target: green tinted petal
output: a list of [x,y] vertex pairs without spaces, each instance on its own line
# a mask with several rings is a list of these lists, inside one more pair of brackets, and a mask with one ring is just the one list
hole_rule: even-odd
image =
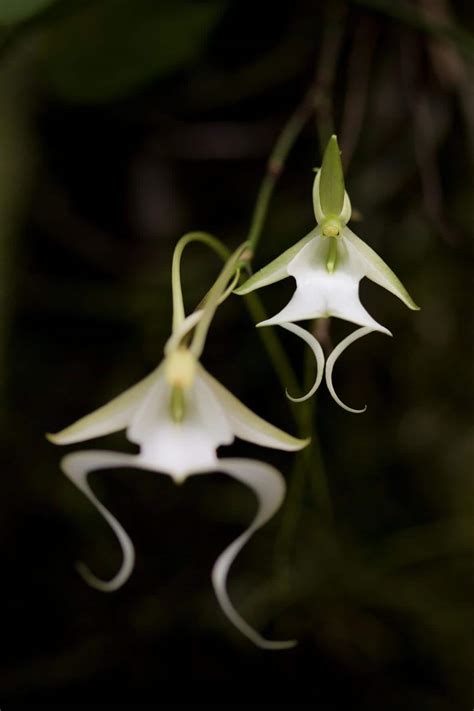
[[239,295],[244,295],[262,287],[272,284],[281,280],[288,276],[287,267],[292,260],[305,245],[321,233],[318,226],[308,234],[274,260],[253,275],[241,286],[233,292]]
[[129,425],[131,418],[152,384],[159,375],[161,365],[148,376],[103,406],[58,433],[45,435],[53,444],[65,445],[103,436],[124,429]]
[[419,310],[419,308],[413,300],[399,279],[383,260],[363,241],[352,232],[348,227],[344,227],[342,234],[354,248],[365,264],[366,268],[366,276],[373,281],[389,291],[399,298],[406,306],[413,310]]

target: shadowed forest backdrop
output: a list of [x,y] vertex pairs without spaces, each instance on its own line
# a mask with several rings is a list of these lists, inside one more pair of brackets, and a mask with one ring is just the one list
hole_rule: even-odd
[[[0,701],[57,702],[193,701],[309,702],[365,709],[460,709],[474,704],[474,476],[472,272],[473,268],[472,165],[474,151],[473,6],[459,0],[252,3],[218,0],[0,0],[0,388],[3,443],[0,503],[0,559],[2,571]],[[307,118],[276,185],[253,266],[258,269],[313,228],[311,189],[322,146],[333,131],[338,134],[354,211],[353,228],[398,274],[422,309],[414,314],[373,283],[361,284],[362,299],[371,313],[394,333],[393,340],[374,333],[347,351],[335,370],[336,387],[346,402],[369,405],[365,415],[346,414],[321,387],[306,426],[314,431],[310,462],[236,442],[228,452],[272,460],[285,475],[289,492],[283,508],[243,551],[230,574],[230,595],[244,615],[270,637],[299,639],[298,647],[288,652],[262,652],[241,637],[223,616],[213,594],[209,573],[216,557],[252,517],[256,505],[251,493],[225,476],[196,477],[177,488],[168,477],[138,470],[101,472],[89,478],[94,489],[130,533],[137,550],[137,567],[128,584],[112,595],[88,588],[73,568],[79,558],[105,579],[117,570],[120,550],[110,528],[58,468],[63,451],[47,442],[43,433],[60,429],[110,399],[151,370],[161,358],[171,322],[170,265],[174,244],[183,233],[198,228],[216,234],[232,249],[246,238],[257,193],[276,139],[297,106]],[[296,432],[290,408],[242,300],[233,296],[220,310],[212,327],[204,359],[207,368],[250,407],[288,431]],[[221,265],[198,245],[184,256],[184,279],[187,308],[195,308]],[[260,292],[269,312],[276,313],[294,288],[290,280]],[[317,329],[327,351],[348,331],[348,324],[319,322]],[[282,332],[282,341],[301,380],[305,356],[296,338]],[[122,434],[103,442],[112,448],[126,448]]]

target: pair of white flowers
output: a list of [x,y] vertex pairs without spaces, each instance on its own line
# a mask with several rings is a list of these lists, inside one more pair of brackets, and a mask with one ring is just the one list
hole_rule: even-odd
[[[270,649],[285,649],[294,645],[295,641],[271,641],[264,638],[241,617],[230,601],[226,586],[229,569],[238,553],[254,533],[270,519],[282,504],[286,484],[279,471],[267,463],[255,460],[217,457],[217,448],[232,443],[235,437],[266,447],[296,452],[310,441],[296,438],[275,427],[252,412],[207,372],[199,362],[209,327],[217,307],[230,294],[238,278],[238,266],[247,245],[238,249],[227,261],[221,273],[197,310],[185,317],[180,279],[180,260],[184,248],[191,240],[207,238],[189,236],[180,240],[175,251],[172,269],[173,295],[173,332],[165,347],[163,361],[151,374],[104,406],[62,431],[47,437],[56,444],[73,444],[125,429],[127,438],[141,447],[137,455],[98,450],[87,450],[66,455],[61,462],[63,471],[89,499],[108,522],[119,540],[123,554],[122,567],[110,581],[101,581],[81,563],[78,567],[88,583],[104,591],[114,591],[127,580],[134,566],[134,549],[131,540],[121,525],[96,497],[87,481],[88,473],[102,469],[136,467],[169,475],[178,483],[195,474],[222,472],[250,487],[258,499],[258,511],[251,524],[218,558],[213,567],[212,582],[222,610],[236,627],[259,647]],[[259,326],[279,325],[301,336],[312,348],[318,363],[316,382],[304,399],[313,394],[321,382],[324,368],[324,354],[315,336],[293,322],[334,315],[362,326],[333,350],[326,363],[326,381],[333,396],[344,407],[334,392],[331,375],[335,360],[350,342],[374,330],[390,333],[372,318],[360,303],[358,289],[360,278],[366,276],[398,296],[411,308],[417,308],[398,279],[377,255],[346,226],[351,214],[350,202],[345,190],[336,138],[332,137],[325,152],[321,170],[316,173],[313,195],[317,227],[277,259],[250,278],[236,292],[241,295],[292,275],[296,278],[297,288],[289,304],[277,315],[263,322]]]

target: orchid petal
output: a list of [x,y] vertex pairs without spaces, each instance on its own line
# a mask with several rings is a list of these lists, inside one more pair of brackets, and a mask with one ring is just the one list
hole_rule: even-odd
[[178,482],[183,481],[187,475],[196,470],[214,469],[217,461],[216,450],[220,445],[229,444],[233,441],[234,435],[225,410],[209,385],[198,374],[191,388],[184,391],[185,415],[181,422],[175,422],[170,415],[171,388],[163,376],[152,387],[134,417],[127,431],[127,438],[140,445],[140,462],[145,466],[168,473]]
[[134,567],[135,555],[133,545],[128,535],[118,521],[94,494],[87,481],[87,477],[89,473],[100,469],[129,466],[136,466],[136,456],[105,451],[91,450],[66,455],[61,461],[61,467],[66,476],[80,489],[102,515],[113,530],[121,546],[123,557],[122,564],[117,574],[110,581],[103,581],[98,578],[82,563],[77,564],[78,571],[89,585],[105,592],[111,592],[116,590],[124,584],[129,577]]
[[92,413],[82,418],[58,433],[46,435],[49,440],[55,444],[62,445],[76,443],[110,434],[126,428],[149,389],[159,376],[161,365],[150,374],[133,386],[125,391],[105,405],[99,408]]
[[413,310],[419,310],[419,308],[413,300],[399,279],[383,260],[362,240],[347,227],[343,228],[343,237],[347,240],[357,253],[364,265],[365,276],[392,293],[396,296],[409,308]]
[[253,275],[241,286],[233,292],[239,295],[244,295],[262,287],[275,283],[287,277],[288,273],[287,269],[288,265],[300,251],[303,247],[320,234],[319,227],[315,227],[313,230],[278,257]]
[[221,459],[219,463],[219,470],[233,477],[253,490],[259,502],[259,509],[251,525],[235,540],[224,551],[215,562],[212,572],[212,581],[217,598],[224,613],[237,629],[260,648],[274,650],[290,649],[296,645],[296,641],[292,640],[284,641],[271,641],[264,638],[241,617],[230,601],[227,590],[227,579],[229,570],[237,555],[253,534],[267,522],[279,508],[283,500],[285,491],[285,483],[279,471],[273,467],[265,463],[253,460],[239,459]]
[[266,447],[289,451],[294,451],[302,449],[309,443],[310,439],[299,439],[288,434],[257,415],[248,408],[205,370],[202,366],[198,364],[198,370],[200,377],[213,391],[225,411],[226,417],[235,435],[241,439]]
[[344,339],[336,346],[327,359],[325,373],[327,386],[334,400],[346,411],[358,414],[365,412],[368,406],[366,405],[361,409],[354,409],[344,404],[337,395],[334,389],[332,378],[332,374],[335,363],[338,358],[348,346],[360,338],[374,331],[368,326],[358,329]]
[[310,398],[317,390],[322,380],[324,369],[325,359],[323,349],[313,334],[294,323],[281,323],[280,326],[285,329],[293,333],[303,339],[310,347],[315,355],[317,366],[317,374],[313,385],[309,391],[304,396],[298,397],[293,397],[286,391],[287,397],[293,402],[302,402]]

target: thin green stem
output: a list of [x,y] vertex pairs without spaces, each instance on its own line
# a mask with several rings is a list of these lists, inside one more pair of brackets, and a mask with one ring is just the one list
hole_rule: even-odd
[[225,261],[229,258],[230,252],[226,246],[217,238],[205,232],[196,231],[185,234],[177,243],[173,254],[172,265],[172,292],[173,308],[172,331],[176,331],[185,319],[185,314],[181,283],[181,260],[183,252],[187,245],[193,242],[198,242],[204,244],[212,249]]
[[300,134],[305,124],[310,117],[314,107],[313,102],[308,100],[308,95],[296,110],[285,125],[274,146],[267,163],[266,173],[260,186],[249,229],[248,238],[250,245],[251,257],[255,252],[259,241],[271,198],[278,179],[283,170],[288,155]]
[[[344,6],[338,3],[332,10],[327,22],[315,79],[302,104],[289,121],[283,132],[284,140],[281,145],[278,141],[274,151],[277,159],[275,176],[269,168],[258,197],[249,240],[254,247],[258,243],[268,203],[278,176],[281,172],[288,153],[308,118],[314,113],[316,120],[316,125],[320,146],[322,151],[334,129],[331,94],[338,62],[344,29]],[[275,551],[278,567],[282,574],[282,582],[287,585],[291,546],[295,538],[304,503],[307,483],[311,486],[312,497],[316,501],[318,512],[325,524],[331,526],[333,522],[333,510],[330,492],[319,441],[315,429],[315,398],[313,397],[299,405],[297,420],[300,432],[312,433],[311,444],[297,455],[289,486],[286,506],[279,537]],[[305,354],[304,377],[306,390],[314,378],[314,359],[308,350]],[[272,166],[273,153],[268,164]],[[283,146],[283,158],[281,152]]]
[[[299,390],[299,384],[294,371],[285,351],[274,329],[270,328],[260,328],[258,331],[276,374],[283,388],[296,392]],[[245,301],[247,308],[255,323],[264,320],[268,317],[263,304],[255,293],[251,293],[244,296]],[[291,409],[299,430],[299,435],[303,437],[302,427],[301,412],[295,404],[290,403]]]
[[208,293],[202,315],[196,327],[190,349],[195,356],[199,358],[203,350],[208,330],[216,310],[223,294],[227,289],[228,282],[233,280],[235,273],[239,268],[239,263],[243,252],[248,246],[246,242],[237,248],[233,254],[227,259],[221,272]]

